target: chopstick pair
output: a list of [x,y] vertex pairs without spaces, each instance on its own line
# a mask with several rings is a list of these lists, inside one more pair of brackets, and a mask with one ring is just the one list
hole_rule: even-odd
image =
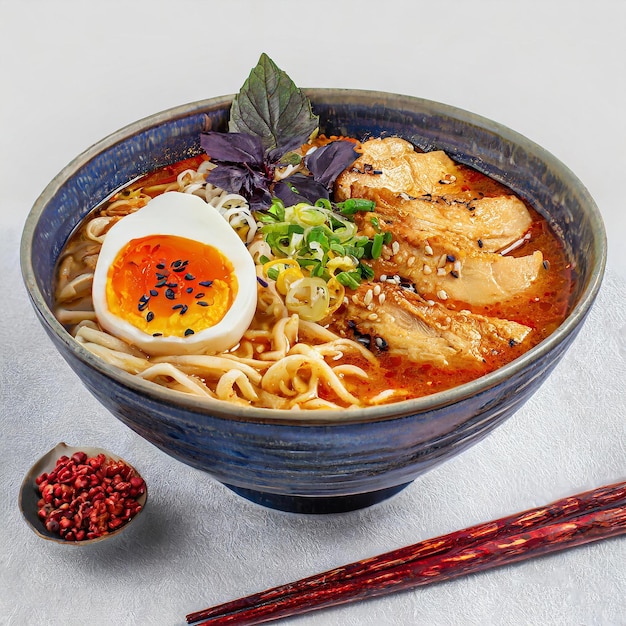
[[189,614],[186,618],[189,624],[201,621],[197,626],[247,625],[258,624],[337,605],[375,597],[431,583],[439,582],[626,533],[626,482],[621,482],[561,499],[548,505],[430,539],[235,600]]

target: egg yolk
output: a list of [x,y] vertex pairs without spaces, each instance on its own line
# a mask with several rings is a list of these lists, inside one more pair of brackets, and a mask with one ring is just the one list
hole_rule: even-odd
[[155,336],[188,336],[219,323],[231,307],[237,294],[238,285],[232,264],[217,248],[194,240],[172,235],[151,235],[129,241],[121,250],[108,270],[106,294],[107,305],[110,312],[148,334]]

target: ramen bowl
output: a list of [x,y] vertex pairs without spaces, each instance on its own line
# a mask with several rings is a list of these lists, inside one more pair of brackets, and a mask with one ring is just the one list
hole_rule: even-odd
[[59,173],[38,198],[25,224],[21,248],[22,272],[35,312],[57,349],[93,395],[118,419],[168,455],[201,470],[246,498],[268,507],[304,513],[340,512],[367,506],[397,493],[419,475],[477,443],[513,414],[540,386],[574,340],[595,299],[602,279],[606,256],[606,237],[599,211],[584,186],[567,167],[544,149],[508,128],[458,108],[418,98],[369,91],[316,89],[306,90],[324,134],[358,136],[399,135],[423,150],[442,149],[458,162],[471,166],[503,183],[531,203],[546,218],[561,239],[576,274],[567,317],[552,335],[513,362],[472,382],[414,400],[356,410],[283,411],[236,406],[214,400],[200,400],[135,377],[103,362],[76,342],[51,313],[55,263],[69,235],[87,213],[121,186],[145,173],[200,152],[199,137],[208,124],[217,130],[227,128],[232,95],[188,104],[153,115],[117,131],[85,151]]

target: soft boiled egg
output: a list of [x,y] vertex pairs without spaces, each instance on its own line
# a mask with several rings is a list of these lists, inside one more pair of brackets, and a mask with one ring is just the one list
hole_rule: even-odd
[[222,216],[202,199],[194,195],[176,192],[167,192],[149,201],[146,206],[116,222],[106,234],[96,266],[92,291],[95,312],[99,323],[105,330],[142,350],[149,355],[164,355],[197,353],[212,354],[228,350],[238,343],[254,316],[257,300],[257,286],[254,262],[243,242]]

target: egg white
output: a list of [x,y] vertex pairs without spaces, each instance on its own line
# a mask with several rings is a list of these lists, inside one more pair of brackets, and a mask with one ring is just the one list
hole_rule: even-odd
[[[108,332],[136,346],[149,355],[212,354],[228,350],[239,342],[254,316],[257,302],[257,287],[255,267],[252,257],[239,237],[222,216],[202,199],[194,195],[177,192],[166,192],[149,201],[146,206],[116,222],[106,234],[98,259],[94,275],[92,291],[93,305],[99,324]],[[106,289],[109,269],[120,251],[132,240],[152,235],[172,235],[194,240],[217,248],[232,264],[238,283],[238,290],[233,303],[220,322],[186,337],[164,336],[154,337],[111,312],[107,306]]]

